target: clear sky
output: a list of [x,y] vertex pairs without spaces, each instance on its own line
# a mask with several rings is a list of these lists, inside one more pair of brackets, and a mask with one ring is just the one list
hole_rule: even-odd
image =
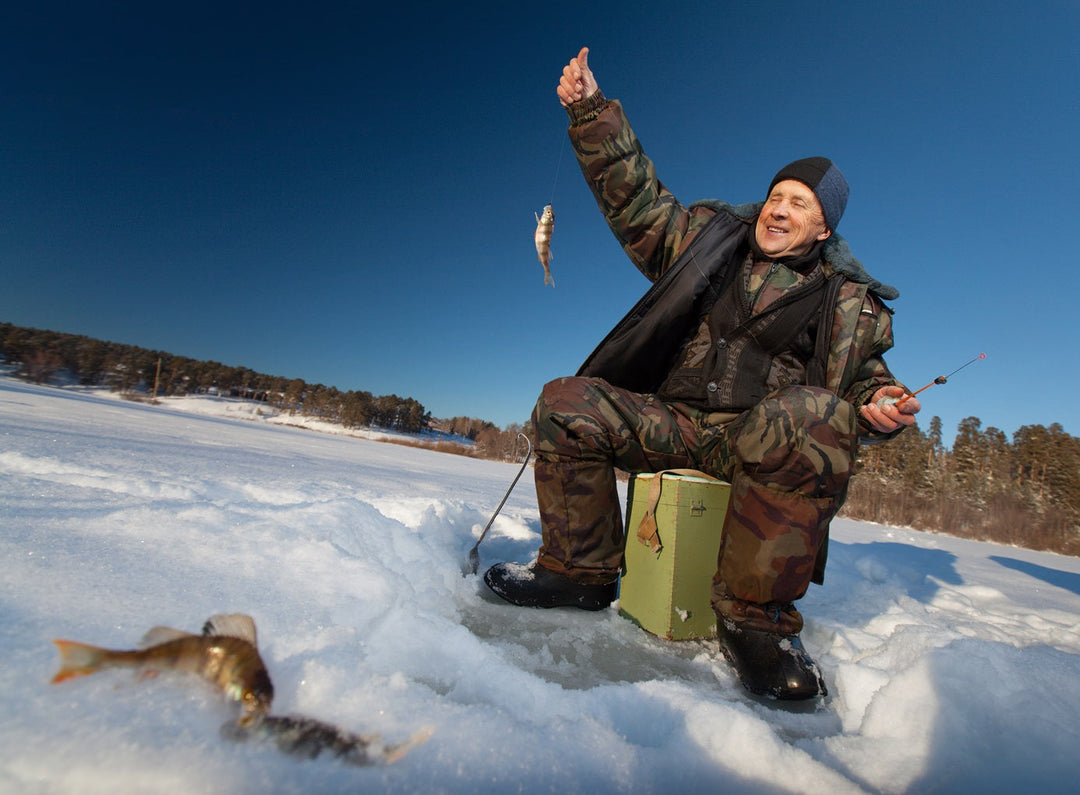
[[[776,169],[799,156],[828,155],[843,170],[853,190],[839,232],[874,276],[899,288],[891,368],[913,390],[985,351],[989,357],[924,393],[922,427],[941,416],[947,444],[965,416],[1012,434],[1022,425],[1059,423],[1080,436],[1077,312],[1080,185],[1080,4],[1075,0],[1004,2],[635,3],[418,3],[381,5],[376,15],[361,3],[219,2],[9,4],[0,35],[0,321],[96,337],[333,386],[415,398],[437,417],[468,415],[503,424],[526,421],[543,382],[572,372],[648,286],[612,238],[565,143],[566,117],[553,91],[563,66],[585,44],[603,92],[621,100],[661,178],[680,200],[759,201]],[[555,205],[553,288],[545,286],[533,246],[534,212]]]

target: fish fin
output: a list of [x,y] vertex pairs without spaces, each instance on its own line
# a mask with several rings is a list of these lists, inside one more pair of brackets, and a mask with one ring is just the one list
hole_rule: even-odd
[[384,759],[387,764],[391,764],[399,760],[415,747],[424,743],[434,734],[434,727],[425,727],[414,733],[408,740],[393,746],[386,747],[384,754]]
[[188,637],[194,637],[194,634],[181,630],[164,626],[155,626],[145,633],[139,643],[139,647],[144,649],[164,643]]
[[226,614],[213,616],[205,622],[202,631],[203,636],[212,635],[234,637],[248,642],[257,647],[257,642],[255,622],[250,616],[243,614]]
[[91,674],[99,669],[107,654],[107,650],[102,648],[77,642],[57,639],[53,641],[59,651],[61,659],[61,666],[50,682],[54,684],[76,677]]

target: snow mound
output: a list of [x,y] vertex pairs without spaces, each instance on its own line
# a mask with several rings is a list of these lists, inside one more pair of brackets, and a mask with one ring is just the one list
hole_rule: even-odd
[[[498,791],[590,793],[676,791],[774,792],[1073,791],[1080,769],[1080,559],[846,521],[835,522],[827,583],[804,599],[805,643],[825,670],[831,694],[823,704],[790,710],[746,696],[709,642],[665,643],[611,611],[523,610],[499,602],[461,565],[518,467],[237,418],[236,412],[129,403],[86,392],[35,387],[0,376],[0,552],[6,568],[0,583],[0,711],[0,790],[7,792],[459,792]],[[243,611],[256,618],[262,654],[275,684],[274,713],[304,715],[395,743],[430,725],[433,737],[394,765],[352,768],[329,756],[299,761],[267,745],[229,743],[218,731],[232,711],[214,690],[191,678],[138,679],[117,670],[50,686],[58,657],[49,639],[61,637],[128,649],[155,623],[197,630],[208,616]],[[481,547],[482,564],[532,558],[539,543],[539,520],[531,484],[520,483]]]

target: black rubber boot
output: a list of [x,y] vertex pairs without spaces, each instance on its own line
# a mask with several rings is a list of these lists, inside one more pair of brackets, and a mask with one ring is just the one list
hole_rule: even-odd
[[573,607],[593,611],[604,609],[616,598],[617,582],[597,585],[580,584],[535,563],[527,566],[515,563],[502,563],[494,565],[485,572],[484,581],[495,594],[516,605],[536,608]]
[[726,618],[718,618],[717,629],[720,650],[735,669],[744,687],[752,693],[782,700],[802,700],[828,695],[820,669],[804,648],[798,634],[782,634],[750,628]]

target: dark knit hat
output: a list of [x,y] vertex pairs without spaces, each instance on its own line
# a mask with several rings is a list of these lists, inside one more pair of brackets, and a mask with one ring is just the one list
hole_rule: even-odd
[[826,224],[831,230],[835,230],[844,212],[849,194],[849,186],[841,172],[829,159],[822,157],[811,157],[794,161],[780,170],[769,185],[768,194],[778,182],[789,179],[797,180],[807,185],[815,193],[823,210]]

